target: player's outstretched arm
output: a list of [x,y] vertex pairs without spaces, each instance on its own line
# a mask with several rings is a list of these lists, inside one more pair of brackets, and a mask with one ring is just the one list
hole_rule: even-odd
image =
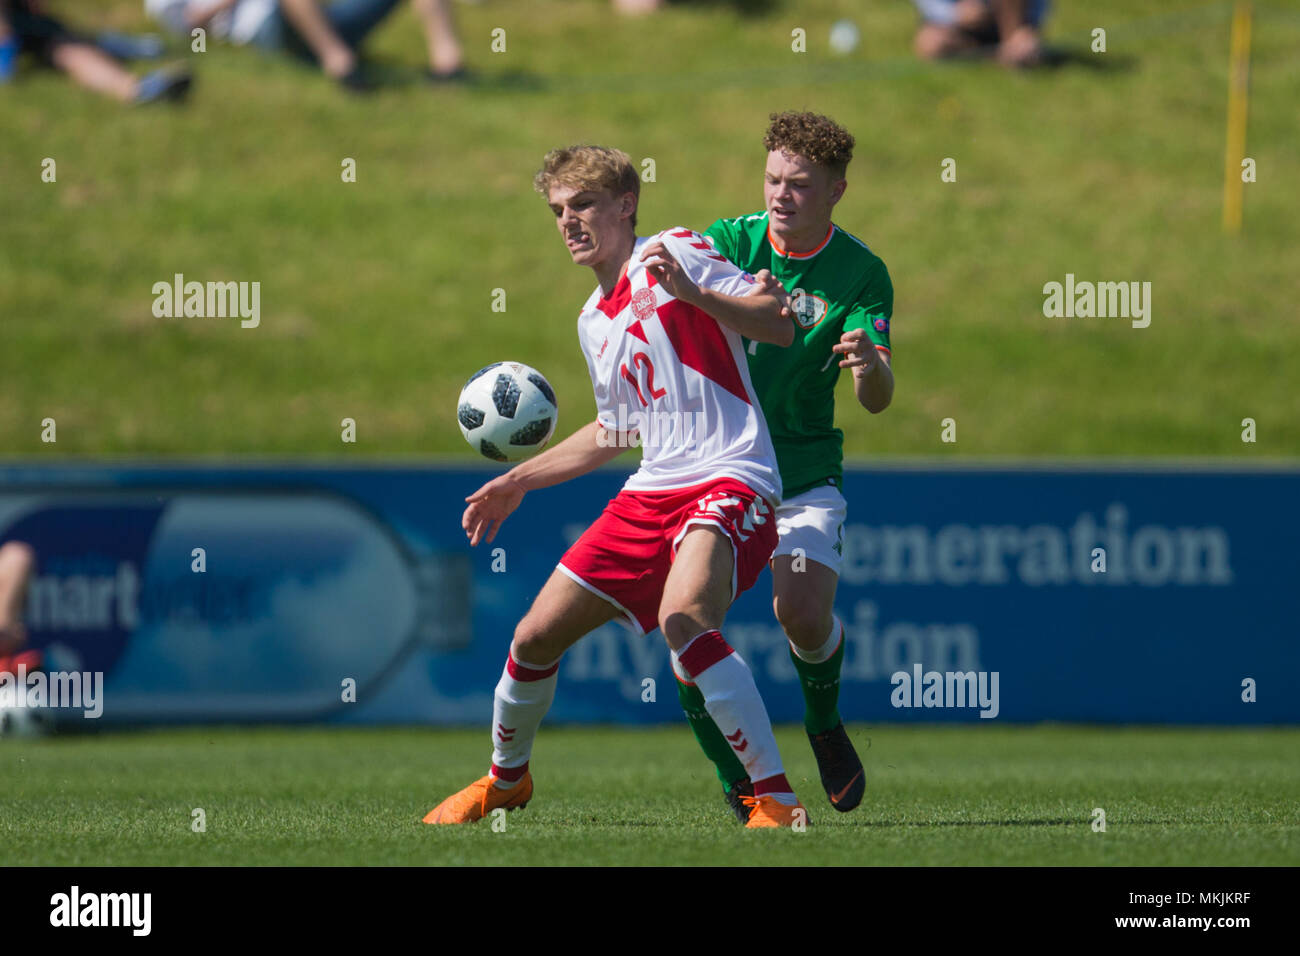
[[596,422],[592,422],[553,447],[492,480],[466,498],[468,505],[463,515],[462,526],[474,547],[484,538],[490,544],[503,521],[518,507],[527,491],[554,485],[586,473],[615,458],[629,447],[630,443],[617,440],[617,433],[610,432]]
[[678,261],[662,242],[657,240],[647,244],[641,257],[650,273],[676,298],[700,309],[726,327],[752,340],[784,346],[790,345],[794,338],[794,327],[789,317],[788,297],[775,291],[737,296],[725,294],[709,288],[702,288],[692,281]]
[[793,342],[795,333],[788,306],[788,296],[771,292],[740,296],[734,296],[707,289],[699,289],[699,300],[692,303],[725,326],[749,339],[786,347]]
[[614,440],[615,433],[606,429],[597,422],[592,422],[578,430],[556,446],[512,468],[507,474],[514,477],[526,491],[551,486],[585,474],[616,457],[629,447],[628,443]]

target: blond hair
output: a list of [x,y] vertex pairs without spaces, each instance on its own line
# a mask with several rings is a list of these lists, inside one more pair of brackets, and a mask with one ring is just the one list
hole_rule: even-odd
[[[543,165],[534,178],[534,189],[546,198],[553,186],[560,185],[579,190],[606,190],[617,198],[629,192],[639,200],[640,178],[629,156],[621,150],[607,147],[588,145],[577,145],[550,150],[544,158]],[[636,213],[635,208],[631,218],[631,227],[636,228]]]

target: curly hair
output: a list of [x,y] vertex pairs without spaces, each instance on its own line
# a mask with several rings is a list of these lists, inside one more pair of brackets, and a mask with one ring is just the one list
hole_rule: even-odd
[[[605,190],[618,197],[630,192],[639,199],[640,178],[629,156],[619,149],[588,145],[576,145],[550,150],[544,158],[543,165],[534,178],[534,189],[544,197],[548,196],[552,186],[561,185],[580,190]],[[635,210],[630,221],[634,230],[636,225]]]
[[832,171],[839,178],[844,178],[855,144],[854,137],[845,129],[826,116],[817,113],[788,111],[770,114],[771,123],[763,139],[763,146],[769,151],[779,150],[801,156]]

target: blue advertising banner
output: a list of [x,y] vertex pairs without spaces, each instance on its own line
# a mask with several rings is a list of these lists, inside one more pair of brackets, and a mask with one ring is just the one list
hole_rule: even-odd
[[[236,720],[485,723],[513,630],[566,548],[617,492],[628,472],[617,468],[529,494],[492,544],[470,549],[459,525],[465,497],[498,472],[486,468],[251,466],[14,466],[0,467],[0,541],[25,540],[38,556],[25,614],[28,631],[50,671],[102,672],[104,722]],[[848,721],[1075,721],[1236,724],[1300,723],[1297,572],[1300,568],[1300,470],[1225,471],[1152,466],[1139,469],[894,467],[847,470],[842,489],[849,503],[836,608],[847,633],[840,709]],[[614,622],[592,633],[565,655],[551,721],[668,722],[682,719],[662,635],[637,636]],[[802,700],[783,634],[772,613],[770,574],[734,605],[723,633],[750,665],[774,721],[800,721]]]

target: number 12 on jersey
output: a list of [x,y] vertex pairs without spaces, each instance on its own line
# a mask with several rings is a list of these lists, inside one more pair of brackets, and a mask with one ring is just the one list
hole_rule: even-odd
[[[638,352],[633,355],[633,365],[638,371],[644,366],[646,374],[645,388],[650,396],[650,400],[657,399],[666,394],[666,389],[660,388],[656,390],[654,384],[654,371],[652,361],[645,352]],[[647,406],[649,401],[642,389],[638,375],[624,363],[620,366],[620,374],[632,384],[643,406]]]

